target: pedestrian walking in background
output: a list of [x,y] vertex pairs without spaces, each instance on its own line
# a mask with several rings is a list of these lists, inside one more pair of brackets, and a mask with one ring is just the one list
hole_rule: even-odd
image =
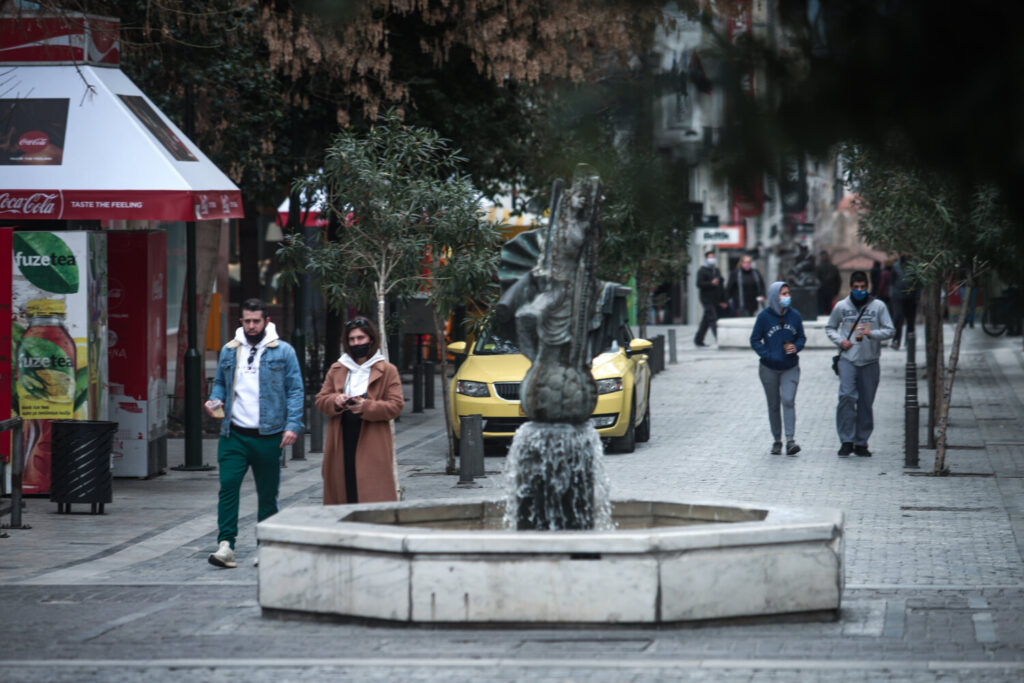
[[879,289],[881,280],[882,266],[881,262],[878,260],[874,260],[870,272],[870,293],[873,297],[878,298]]
[[895,259],[891,257],[887,257],[883,265],[879,282],[878,292],[875,296],[885,304],[890,313],[890,317],[892,317],[891,292],[892,271]]
[[707,346],[704,342],[707,331],[711,329],[717,341],[717,319],[725,315],[728,305],[726,300],[722,274],[717,266],[713,250],[705,253],[705,262],[698,270],[696,278],[700,301],[704,309],[702,318],[695,337],[695,345],[699,347]]
[[818,298],[818,315],[829,315],[835,298],[838,294],[840,289],[840,276],[838,268],[833,264],[827,251],[820,250],[816,274],[819,281]]
[[386,360],[379,349],[380,336],[374,324],[364,317],[356,317],[346,323],[342,341],[344,351],[338,361],[329,368],[322,387],[315,400],[317,409],[330,418],[324,448],[322,471],[325,505],[365,502],[397,501],[398,482],[393,459],[393,438],[390,421],[399,416],[404,405],[400,376],[397,368]]
[[763,277],[757,269],[753,267],[752,256],[744,255],[735,271],[731,275],[727,288],[727,297],[737,316],[752,316],[757,315],[765,301],[765,286]]
[[902,255],[893,263],[890,291],[893,305],[895,333],[891,348],[898,349],[900,345],[905,321],[907,333],[914,332],[917,310],[917,306],[920,295],[921,285],[910,273],[911,261],[906,255]]
[[281,449],[294,443],[304,430],[302,419],[304,392],[300,367],[293,347],[279,338],[274,325],[266,313],[266,304],[258,299],[248,299],[241,304],[241,324],[234,338],[221,349],[212,391],[204,407],[211,417],[222,419],[217,456],[220,486],[218,501],[218,548],[207,560],[217,567],[236,568],[234,549],[237,535],[240,486],[248,469],[252,469],[258,496],[258,520],[262,521],[278,511]]
[[866,457],[871,456],[868,443],[873,427],[873,404],[880,377],[879,359],[882,342],[892,337],[895,332],[888,310],[882,302],[868,293],[868,276],[862,271],[854,271],[850,277],[851,294],[836,304],[826,325],[826,334],[840,349],[838,366],[839,374],[838,403],[836,413],[836,424],[840,443],[839,456],[846,457],[852,453]]
[[750,345],[760,358],[759,367],[759,377],[766,395],[770,428],[774,439],[770,453],[776,456],[782,452],[783,423],[785,428],[786,454],[793,457],[801,450],[795,441],[795,401],[800,375],[799,359],[798,354],[806,342],[801,315],[791,307],[791,296],[789,286],[784,282],[774,282],[769,286],[767,294],[768,306],[758,314],[750,339]]

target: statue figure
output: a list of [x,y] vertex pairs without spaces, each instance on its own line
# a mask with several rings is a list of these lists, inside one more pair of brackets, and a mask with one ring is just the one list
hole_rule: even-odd
[[[529,421],[518,429],[508,458],[515,490],[509,501],[509,515],[518,529],[571,529],[594,527],[594,459],[602,450],[596,430],[588,422],[597,401],[597,389],[590,370],[591,359],[612,340],[612,319],[629,288],[598,281],[595,276],[599,239],[599,178],[582,164],[577,170],[571,187],[563,191],[561,180],[554,185],[551,216],[547,228],[520,235],[504,250],[500,277],[505,290],[496,310],[497,323],[508,332],[513,321],[520,350],[533,362],[520,387],[520,404]],[[527,271],[531,252],[536,253],[535,265]]]
[[806,244],[800,242],[799,250],[794,263],[786,275],[786,280],[791,287],[798,287],[817,288],[820,284],[815,271],[815,261]]

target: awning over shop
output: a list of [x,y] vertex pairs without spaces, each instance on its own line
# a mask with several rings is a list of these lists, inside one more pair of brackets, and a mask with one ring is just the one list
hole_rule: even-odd
[[[0,34],[0,63],[4,87],[0,91],[0,219],[67,219],[196,221],[243,216],[239,189],[171,122],[115,64],[107,65],[118,44],[93,60],[91,51],[83,54],[85,62],[68,63],[67,57],[80,42],[96,43],[96,38],[78,27],[79,34],[54,36],[61,31],[40,22],[22,21],[15,25],[5,16]],[[116,28],[116,20],[105,20]]]

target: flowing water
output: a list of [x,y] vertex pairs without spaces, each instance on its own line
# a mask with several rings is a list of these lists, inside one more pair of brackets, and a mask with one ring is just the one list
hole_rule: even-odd
[[507,495],[504,524],[507,529],[564,530],[613,529],[608,479],[603,466],[603,448],[597,431],[589,422],[582,425],[531,422],[524,423],[516,432],[508,455],[505,474]]

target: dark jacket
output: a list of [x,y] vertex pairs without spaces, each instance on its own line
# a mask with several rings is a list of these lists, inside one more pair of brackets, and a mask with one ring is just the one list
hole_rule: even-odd
[[753,296],[747,301],[747,295],[752,293],[744,289],[744,270],[739,266],[732,274],[727,289],[727,295],[730,302],[740,311],[748,309],[755,309],[759,306],[756,298],[765,296],[765,286],[763,278],[758,270],[752,267],[747,277],[752,278],[754,287]]
[[798,353],[805,346],[806,338],[799,312],[792,308],[782,309],[779,303],[779,292],[785,283],[776,281],[769,288],[767,298],[768,306],[758,314],[750,338],[750,345],[760,357],[760,362],[770,369],[786,370],[799,364],[798,354],[787,354],[782,346],[788,342],[794,343]]
[[[697,286],[699,290],[699,296],[701,304],[705,306],[717,306],[726,300],[725,295],[724,279],[718,267],[716,266],[709,266],[705,264],[698,269],[697,276]],[[718,284],[712,284],[713,278],[718,278]]]

